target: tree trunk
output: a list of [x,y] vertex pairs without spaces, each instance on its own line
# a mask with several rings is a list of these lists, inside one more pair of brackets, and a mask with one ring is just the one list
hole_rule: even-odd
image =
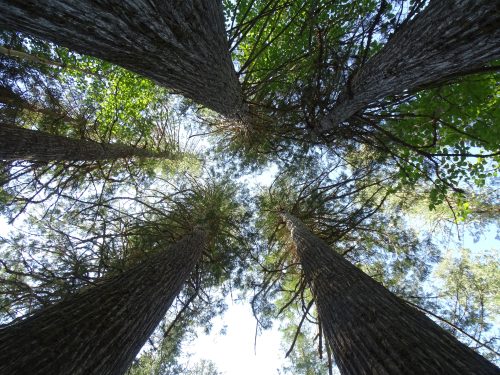
[[388,96],[416,91],[427,86],[447,82],[450,78],[468,74],[477,71],[487,63],[500,58],[500,0],[431,0],[429,6],[395,33],[381,50],[367,61],[354,75],[350,84],[339,97],[333,111],[320,122],[321,131],[327,132],[369,105]]
[[61,375],[92,375],[123,374],[160,321],[163,317],[201,256],[206,238],[205,232],[196,229],[192,234],[188,235],[167,249],[155,255],[116,277],[105,280],[100,284],[90,287],[63,301],[48,307],[23,321],[0,329],[0,374]]
[[0,26],[7,29],[24,32],[55,42],[77,52],[92,55],[124,67],[154,80],[164,86],[171,88],[201,104],[225,115],[233,115],[242,110],[241,88],[233,66],[226,37],[221,0],[156,0],[152,1],[138,0],[81,0],[77,1],[57,0],[8,0],[0,2]]
[[288,214],[282,215],[289,230],[302,266],[303,271],[311,286],[325,335],[335,357],[338,366],[342,374],[365,375],[436,374],[457,375],[470,374],[483,375],[500,373],[497,367],[458,341],[419,311],[409,306],[331,249],[321,240],[315,236],[296,218]]
[[89,140],[74,139],[56,135],[45,132],[28,129],[3,123],[0,123],[0,160],[23,160],[46,161],[81,160],[81,161],[110,160],[137,156],[138,157],[169,157],[169,155],[156,153],[143,149],[131,146],[120,144],[104,144]]

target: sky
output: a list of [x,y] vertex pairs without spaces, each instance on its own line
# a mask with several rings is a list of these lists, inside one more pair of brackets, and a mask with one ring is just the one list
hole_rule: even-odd
[[[230,295],[226,300],[228,308],[223,316],[215,318],[213,322],[213,328],[208,336],[201,329],[197,330],[198,338],[183,347],[193,363],[202,359],[210,360],[216,363],[219,371],[226,375],[237,374],[241,375],[268,374],[279,374],[278,369],[283,367],[285,352],[281,349],[280,338],[277,323],[271,329],[259,332],[256,338],[256,321],[253,315],[248,301],[233,301]],[[278,170],[276,165],[272,165],[259,175],[245,175],[240,178],[240,182],[255,191],[258,187],[269,186],[272,182]],[[224,329],[224,334],[219,333]]]
[[[218,370],[224,374],[254,375],[259,374],[278,374],[278,369],[282,367],[284,356],[284,351],[280,350],[280,335],[275,324],[272,329],[261,332],[258,336],[254,352],[255,331],[256,327],[255,320],[252,315],[251,309],[248,303],[233,302],[227,298],[228,309],[222,317],[216,318],[210,335],[206,335],[199,329],[199,337],[189,344],[184,346],[184,350],[192,355],[190,359],[193,363],[202,359],[210,360],[216,363]],[[225,327],[225,335],[220,335],[220,331]]]

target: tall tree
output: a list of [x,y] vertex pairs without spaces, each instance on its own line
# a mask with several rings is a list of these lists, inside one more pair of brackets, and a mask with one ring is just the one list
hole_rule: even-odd
[[296,218],[284,212],[282,217],[286,224],[306,278],[311,286],[326,339],[332,350],[340,370],[344,374],[372,374],[376,373],[393,374],[441,374],[497,374],[499,369],[485,359],[462,344],[420,312],[409,306],[361,271],[330,249],[327,244],[314,235]]
[[23,321],[0,329],[0,373],[61,374],[120,374],[124,373],[143,345],[163,317],[193,268],[200,259],[206,244],[206,234],[204,230],[196,229],[173,245],[133,267],[122,274],[82,291],[76,295],[44,309]]
[[122,144],[114,143],[105,144],[83,139],[79,140],[51,134],[46,132],[33,130],[7,124],[3,123],[0,127],[0,160],[29,160],[42,161],[65,160],[107,160],[137,156],[142,157],[160,157],[169,156],[166,154],[161,154],[135,147]]
[[150,190],[145,183],[132,184],[121,182],[119,192],[112,188],[96,195],[87,190],[75,200],[65,196],[58,200],[57,207],[44,216],[44,220],[35,219],[38,213],[30,209],[24,217],[31,233],[14,234],[8,239],[0,238],[0,322],[4,323],[22,315],[37,313],[36,309],[43,308],[76,293],[79,288],[90,288],[106,275],[122,273],[183,237],[199,222],[208,233],[203,255],[180,293],[134,363],[133,368],[141,373],[185,373],[172,371],[178,367],[181,341],[190,337],[197,325],[207,330],[211,319],[225,309],[224,297],[240,284],[237,279],[244,268],[244,231],[244,223],[248,222],[248,215],[233,195],[237,193],[236,186],[227,179],[204,181],[176,174],[157,178]]
[[[8,206],[9,214],[24,209],[20,202],[31,203],[44,201],[47,197],[74,193],[91,182],[101,181],[97,185],[109,192],[110,183],[117,187],[119,181],[131,184],[138,179],[144,183],[162,170],[169,171],[195,164],[186,159],[187,153],[193,151],[188,141],[181,143],[183,136],[177,111],[179,101],[165,89],[156,85],[150,80],[112,64],[87,56],[82,56],[38,39],[15,33],[2,32],[0,36],[2,44],[35,58],[16,60],[5,57],[0,57],[0,123],[20,126],[0,129],[10,134],[3,144],[2,181],[3,202]],[[59,64],[55,67],[35,63],[39,59],[53,59]],[[43,138],[44,142],[36,143],[28,142]],[[42,131],[53,135],[38,133],[27,129]]]
[[500,57],[500,30],[497,26],[500,22],[499,1],[479,0],[457,0],[447,1],[431,0],[429,5],[413,19],[404,24],[389,40],[385,46],[365,63],[355,69],[339,97],[333,110],[320,121],[321,131],[331,131],[339,123],[345,121],[368,105],[388,96],[414,91],[448,81],[452,78],[484,70],[486,64]]
[[242,109],[242,97],[239,82],[231,61],[228,43],[225,36],[224,20],[220,1],[206,0],[165,2],[161,1],[123,1],[118,5],[111,1],[81,1],[71,4],[64,0],[20,1],[5,1],[0,4],[0,26],[11,30],[25,32],[58,43],[78,52],[85,53],[115,63],[152,79],[165,86],[173,89],[201,104],[225,115],[234,115]]
[[[399,169],[402,182],[418,179],[433,181],[435,185],[434,193],[438,204],[447,190],[459,191],[456,183],[473,171],[469,179],[480,180],[478,170],[498,153],[496,130],[496,88],[498,64],[481,64],[469,69],[469,51],[451,46],[443,48],[435,40],[432,25],[424,36],[433,40],[422,48],[408,47],[403,30],[413,31],[411,42],[424,43],[409,25],[424,13],[429,2],[419,1],[353,1],[345,3],[305,0],[290,2],[272,0],[266,1],[237,2],[232,13],[236,26],[230,28],[237,47],[234,55],[241,67],[243,90],[261,121],[246,132],[237,127],[224,125],[218,128],[223,135],[221,146],[249,161],[281,158],[287,161],[293,154],[306,153],[320,142],[343,154],[364,147],[376,152],[378,161]],[[318,138],[318,125],[325,116],[335,110],[339,96],[348,96],[353,81],[371,62],[377,52],[399,39],[407,50],[402,58],[380,52],[391,66],[400,60],[407,65],[398,68],[396,79],[408,80],[396,94],[365,105],[357,116],[329,128]],[[464,55],[457,59],[452,57],[445,61],[462,71],[443,78],[432,83],[436,85],[457,79],[453,84],[431,88],[428,84],[417,89],[428,88],[415,94],[415,90],[407,92],[405,86],[411,87],[415,71],[430,68],[421,61],[428,46],[434,46],[434,61],[446,57],[449,49]],[[486,26],[496,16],[481,14],[483,7],[474,5],[475,14],[466,16],[469,12],[453,11],[450,16],[470,17]],[[495,38],[494,30],[478,30],[476,26],[463,32],[467,38],[475,38],[479,42],[491,33],[491,41]],[[497,53],[496,45],[478,45],[476,49],[482,49],[485,55]],[[477,167],[469,166],[479,154],[473,147],[485,148]],[[380,79],[371,80],[378,72],[378,65],[368,78],[375,90]],[[455,22],[444,10],[443,28]],[[462,40],[455,29],[446,30]],[[475,72],[483,73],[460,77],[456,75]],[[406,68],[410,68],[410,78],[406,77]],[[456,165],[465,159],[465,165]],[[361,90],[360,97],[368,92]],[[433,8],[444,6],[436,3]],[[420,65],[412,66],[416,60]]]

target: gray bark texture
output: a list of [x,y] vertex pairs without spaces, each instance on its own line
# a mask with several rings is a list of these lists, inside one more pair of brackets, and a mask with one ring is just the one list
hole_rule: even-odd
[[304,274],[312,289],[325,337],[331,348],[341,373],[352,375],[431,375],[435,374],[450,375],[498,375],[500,371],[496,366],[461,343],[418,310],[408,305],[334,251],[324,242],[313,234],[296,218],[288,214],[282,214],[289,230],[303,269]]
[[4,123],[0,123],[0,160],[65,161],[79,161],[112,160],[121,158],[136,157],[168,157],[167,155],[159,154],[143,149],[126,145],[114,143],[104,144],[89,140],[74,139],[52,134],[45,132],[28,129]]
[[500,0],[431,0],[429,5],[419,14],[394,34],[383,48],[366,62],[354,75],[350,84],[339,97],[333,111],[320,121],[320,131],[327,132],[369,105],[389,96],[417,91],[427,86],[447,82],[449,78],[465,75],[476,71],[487,63],[500,58]]
[[205,231],[195,230],[192,234],[188,235],[168,248],[126,271],[120,275],[106,280],[58,303],[50,306],[21,322],[0,328],[0,375],[94,375],[123,374],[127,369],[143,345],[161,320],[196,264],[200,260],[206,241]]
[[0,28],[23,32],[55,42],[77,52],[88,54],[124,67],[147,77],[192,99],[196,102],[225,115],[233,115],[241,110],[242,102],[241,88],[231,60],[224,24],[221,0],[119,0],[2,0],[0,4]]

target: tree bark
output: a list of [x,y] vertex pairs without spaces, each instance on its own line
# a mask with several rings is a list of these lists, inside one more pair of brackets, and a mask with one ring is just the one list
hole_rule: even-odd
[[311,286],[324,332],[342,374],[362,375],[439,374],[454,375],[473,374],[480,375],[500,373],[497,367],[458,341],[419,311],[409,306],[331,249],[324,242],[314,235],[296,218],[284,212],[282,216],[290,232],[306,278]]
[[45,132],[28,129],[3,123],[0,123],[0,160],[21,160],[50,161],[79,160],[83,161],[108,160],[131,157],[170,157],[166,154],[155,153],[144,149],[116,143],[104,144],[89,140],[74,139],[56,135]]
[[205,231],[195,230],[192,234],[188,235],[167,249],[153,256],[120,275],[93,286],[61,302],[48,307],[23,321],[0,329],[0,374],[61,375],[92,375],[123,374],[160,321],[179,292],[183,284],[201,257],[206,239]]
[[500,0],[431,0],[429,5],[419,14],[405,25],[392,36],[382,50],[369,59],[354,75],[350,83],[341,94],[332,112],[323,118],[320,124],[320,132],[327,132],[371,104],[390,95],[402,94],[446,82],[452,77],[462,76],[476,71],[487,63],[500,58]]
[[232,116],[242,110],[242,94],[238,78],[233,67],[226,37],[221,0],[150,0],[81,0],[77,1],[55,0],[5,0],[0,3],[0,26],[15,31],[22,31],[57,43],[75,51],[95,56],[124,67],[154,80],[164,86],[171,88],[201,104],[227,116]]

